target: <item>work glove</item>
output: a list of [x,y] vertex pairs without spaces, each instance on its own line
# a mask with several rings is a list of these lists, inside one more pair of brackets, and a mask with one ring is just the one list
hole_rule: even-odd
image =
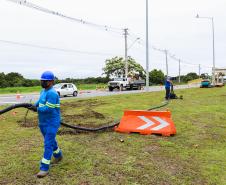
[[35,105],[31,105],[33,106],[28,107],[28,109],[33,111],[36,112],[37,112],[37,107]]

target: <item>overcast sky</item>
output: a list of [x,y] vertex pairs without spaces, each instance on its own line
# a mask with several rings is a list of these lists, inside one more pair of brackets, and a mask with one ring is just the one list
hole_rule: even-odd
[[[0,41],[0,72],[18,72],[29,78],[39,78],[40,74],[45,70],[51,70],[55,73],[57,77],[64,78],[68,77],[79,78],[91,76],[100,76],[106,59],[111,57],[124,55],[124,43],[123,32],[119,33],[113,33],[75,22],[69,21],[53,15],[44,13],[6,0],[0,0],[0,40],[4,40],[50,47],[100,53],[100,55],[94,55],[43,49],[7,44]],[[182,74],[189,72],[198,72],[198,64],[202,66],[201,72],[210,72],[210,69],[205,66],[212,66],[212,34],[211,21],[207,19],[195,19],[197,13],[202,16],[214,17],[215,29],[216,67],[226,67],[225,57],[226,59],[226,25],[225,21],[226,15],[226,0],[149,0],[150,45],[159,48],[168,50],[172,54],[186,62],[196,64],[197,66],[181,64]],[[95,23],[120,28],[129,28],[129,35],[128,45],[132,44],[136,37],[142,38],[141,42],[134,44],[129,50],[129,55],[135,58],[145,69],[145,0],[40,0],[28,0],[28,1],[63,14]],[[161,52],[155,51],[150,46],[150,70],[156,68],[165,71],[165,57]],[[169,58],[169,75],[173,76],[178,74],[178,62]]]

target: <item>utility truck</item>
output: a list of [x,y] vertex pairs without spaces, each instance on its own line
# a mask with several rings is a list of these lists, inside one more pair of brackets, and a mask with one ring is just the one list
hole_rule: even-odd
[[126,90],[141,90],[144,85],[145,85],[145,81],[143,80],[135,80],[128,78],[114,78],[113,80],[108,82],[108,87],[109,91],[114,91],[112,90],[117,89],[121,91]]

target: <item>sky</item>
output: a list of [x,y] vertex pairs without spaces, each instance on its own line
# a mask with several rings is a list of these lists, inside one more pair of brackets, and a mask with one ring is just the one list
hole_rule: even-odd
[[[0,0],[0,72],[8,73],[11,72],[18,72],[27,78],[39,78],[41,73],[46,70],[52,70],[58,78],[81,78],[95,76],[101,76],[103,72],[102,69],[105,64],[105,60],[117,56],[124,56],[124,42],[123,29],[128,27],[128,47],[139,37],[140,41],[135,42],[128,51],[128,55],[132,57],[145,68],[146,64],[145,57],[145,0],[54,0],[27,0],[27,1],[71,17],[80,19],[102,25],[106,25],[119,29],[115,32],[108,31],[84,24],[67,20],[60,17],[45,13],[5,0]],[[216,67],[226,67],[225,55],[226,41],[226,26],[225,22],[226,12],[226,0],[149,0],[149,35],[150,55],[149,66],[150,70],[155,69],[160,69],[165,73],[166,69],[165,62],[165,55],[161,52],[152,49],[152,47],[168,50],[170,54],[181,60],[181,74],[186,74],[189,72],[199,72],[199,63],[201,66],[201,73],[210,73],[213,61],[212,56],[212,27],[211,20],[194,18],[198,14],[204,17],[214,17],[215,33],[215,41]],[[82,51],[86,53],[70,52],[30,47],[6,43],[1,41],[7,41],[23,43],[61,49]],[[178,61],[168,57],[169,69],[169,76],[175,76],[179,74],[179,69]],[[97,53],[94,55],[89,52]],[[195,64],[189,65],[185,63]]]

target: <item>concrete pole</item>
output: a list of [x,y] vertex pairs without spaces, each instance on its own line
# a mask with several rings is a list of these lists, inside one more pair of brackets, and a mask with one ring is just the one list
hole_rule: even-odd
[[149,89],[149,22],[148,15],[149,17],[148,8],[148,0],[146,0],[146,90],[148,93]]
[[167,50],[163,50],[165,51],[166,63],[166,74],[168,77],[168,51]]
[[178,60],[179,64],[179,77],[178,81],[180,84],[181,80],[181,63],[180,59]]
[[129,77],[128,76],[128,54],[127,56],[128,51],[127,40],[128,33],[128,29],[126,29],[128,28],[124,29],[125,43],[125,78]]
[[216,83],[215,82],[215,41],[214,26],[214,21],[213,17],[211,18],[212,22],[212,31],[213,45],[213,81],[212,79],[213,82],[214,87]]

